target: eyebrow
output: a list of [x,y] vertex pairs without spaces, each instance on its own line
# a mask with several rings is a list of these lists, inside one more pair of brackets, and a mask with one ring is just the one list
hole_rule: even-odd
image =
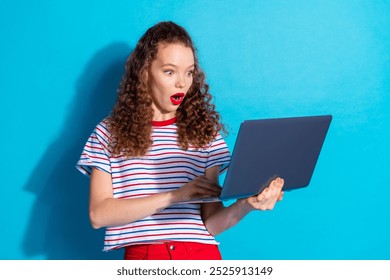
[[[177,67],[178,66],[170,63],[165,63],[167,64],[163,64],[162,67],[166,67],[169,66],[173,67]],[[188,67],[186,69],[190,68],[195,66],[195,64],[193,64]]]

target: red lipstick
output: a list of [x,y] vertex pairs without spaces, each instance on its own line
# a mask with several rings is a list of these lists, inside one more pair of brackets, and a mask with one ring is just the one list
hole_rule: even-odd
[[184,98],[185,94],[183,93],[175,93],[177,94],[173,94],[170,98],[171,101],[173,105],[180,105]]

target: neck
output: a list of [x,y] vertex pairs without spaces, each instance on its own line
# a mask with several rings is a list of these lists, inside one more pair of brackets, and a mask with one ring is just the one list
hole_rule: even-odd
[[166,121],[171,119],[175,117],[175,113],[160,113],[156,114],[156,112],[153,117],[153,121]]

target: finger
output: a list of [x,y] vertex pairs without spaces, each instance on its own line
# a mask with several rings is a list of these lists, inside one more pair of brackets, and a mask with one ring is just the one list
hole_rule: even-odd
[[202,192],[210,193],[216,195],[220,194],[221,192],[221,188],[219,188],[214,186],[199,184],[195,186],[197,187],[195,188],[199,188],[197,189],[204,191]]
[[211,185],[217,188],[221,188],[221,186],[217,183],[215,181],[211,180],[204,176],[200,176],[196,178],[197,181],[202,183]]
[[283,188],[284,182],[285,181],[281,178],[279,177],[271,181],[269,186],[273,188],[281,188],[279,189]]
[[283,199],[284,193],[285,192],[281,191],[278,198],[278,201],[281,201]]
[[270,191],[266,197],[267,201],[268,199],[271,205],[272,204],[276,202],[279,198],[283,188],[284,183],[283,180],[284,179],[278,178],[271,182],[269,187]]
[[265,194],[264,198],[262,201],[263,205],[265,205],[266,209],[273,209],[273,208],[277,201],[279,197],[280,193],[280,189],[274,186],[267,188],[269,189]]
[[193,192],[198,194],[210,196],[218,196],[220,193],[221,192],[220,189],[214,189],[199,185],[195,185],[193,189]]
[[254,208],[256,209],[259,208],[255,206],[259,204],[260,204],[258,198],[258,196],[254,196],[246,198],[248,203]]
[[255,198],[253,199],[249,199],[248,202],[255,208],[261,210],[272,210],[279,199],[279,198],[282,199],[284,193],[281,189],[283,185],[283,181],[275,180],[273,180],[275,181],[270,183],[269,187],[265,188],[260,194],[252,198]]
[[220,193],[222,188],[217,184],[214,182],[210,180],[198,180],[196,183],[197,186],[216,193]]
[[269,191],[269,188],[268,187],[264,189],[260,194],[256,196],[256,201],[258,202],[262,202],[264,199],[265,201],[266,195]]
[[281,189],[283,188],[284,184],[284,179],[278,177],[276,181],[277,187]]

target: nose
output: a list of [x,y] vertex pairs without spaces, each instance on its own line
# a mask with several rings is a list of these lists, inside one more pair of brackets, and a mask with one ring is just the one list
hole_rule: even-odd
[[181,89],[185,87],[185,84],[184,79],[180,78],[179,78],[176,84],[176,87]]

